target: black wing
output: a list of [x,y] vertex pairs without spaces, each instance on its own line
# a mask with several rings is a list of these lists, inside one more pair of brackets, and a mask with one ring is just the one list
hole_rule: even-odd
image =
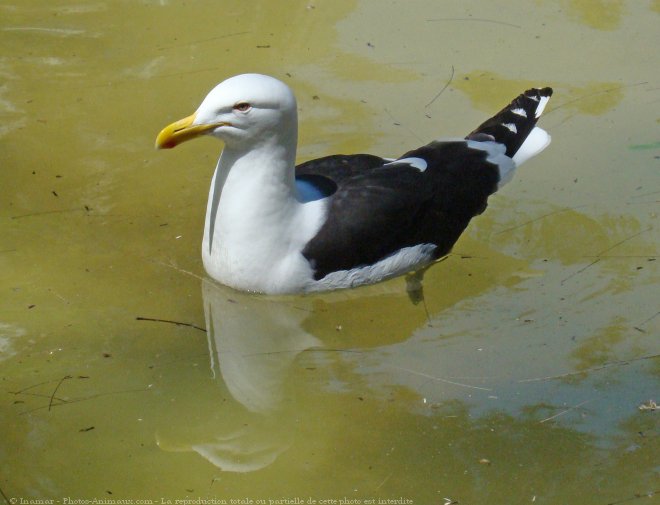
[[402,248],[427,243],[436,244],[435,257],[440,257],[449,251],[471,219],[485,209],[488,196],[495,191],[499,178],[498,167],[486,161],[486,151],[468,148],[466,141],[435,142],[407,153],[400,158],[421,158],[428,166],[423,170],[405,162],[390,162],[371,155],[333,156],[311,161],[300,166],[297,173],[327,177],[337,185],[337,190],[330,198],[326,222],[303,250],[303,254],[314,267],[317,281],[332,272],[375,263]]
[[355,155],[333,155],[312,160],[302,163],[296,167],[296,177],[322,176],[331,180],[337,185],[346,179],[369,171],[382,166],[387,161],[377,156],[366,154],[357,154]]

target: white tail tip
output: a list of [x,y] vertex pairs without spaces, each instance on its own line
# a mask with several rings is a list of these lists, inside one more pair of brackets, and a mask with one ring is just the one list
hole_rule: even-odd
[[546,131],[538,127],[534,127],[521,146],[513,157],[513,160],[518,167],[520,165],[532,157],[538,154],[546,148],[551,143],[551,137]]

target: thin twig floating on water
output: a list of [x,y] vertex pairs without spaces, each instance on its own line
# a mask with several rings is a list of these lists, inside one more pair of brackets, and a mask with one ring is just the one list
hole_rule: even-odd
[[574,406],[564,410],[552,416],[542,420],[538,423],[545,423],[545,422],[556,418],[564,414],[576,409],[585,404],[590,402],[592,400],[586,400]]
[[188,323],[171,320],[162,319],[154,318],[150,318],[138,316],[135,320],[144,321],[159,322],[177,325],[178,326],[184,326],[193,328],[201,331],[206,333],[206,329],[195,325],[191,323]]
[[384,112],[393,120],[395,126],[401,126],[405,128],[414,138],[423,143],[424,141],[411,129],[406,125],[402,124],[387,108],[383,108]]
[[196,40],[180,44],[165,46],[158,47],[157,50],[160,51],[168,49],[185,47],[189,46],[202,44],[216,41],[217,40],[229,38],[242,35],[249,34],[249,31],[245,31],[241,32],[238,32],[226,34],[209,38]]
[[[55,395],[58,388],[66,377],[62,379],[46,381],[35,384],[16,391],[9,391],[10,394],[17,395],[31,396],[39,398],[49,398],[49,406],[48,404],[49,411],[51,407],[68,403],[71,401]],[[53,392],[49,394],[29,392],[30,390],[45,384],[53,383],[54,382],[58,382],[58,384]],[[89,376],[78,375],[77,379],[88,379]],[[23,403],[23,401],[15,401],[15,403]],[[54,400],[56,400],[61,403],[54,403]],[[40,408],[46,408],[45,406]]]
[[46,33],[56,35],[67,36],[80,35],[85,33],[85,30],[74,29],[60,28],[42,27],[22,26],[17,27],[8,27],[2,28],[2,31],[30,32]]
[[596,254],[596,259],[587,265],[573,273],[561,280],[560,284],[562,285],[568,280],[583,272],[594,265],[601,261],[603,255],[630,240],[653,229],[651,225],[650,227],[635,233],[623,239],[611,246]]
[[67,399],[61,398],[57,396],[52,396],[52,394],[44,394],[34,393],[24,392],[20,394],[27,396],[31,396],[39,398],[47,398],[55,400],[62,403],[67,403],[68,401]]
[[375,489],[375,491],[378,491],[392,476],[394,472],[390,472],[390,474],[383,479],[383,480]]
[[518,380],[517,383],[536,382],[550,380],[578,375],[600,370],[616,366],[623,366],[638,361],[657,358],[660,357],[660,354],[654,354],[652,355],[644,356],[628,360],[622,360],[608,363],[595,367],[573,372],[550,376],[533,378]]
[[0,490],[0,494],[7,504],[14,503],[14,501],[10,501],[9,499],[2,489],[1,487]]
[[626,84],[603,90],[594,92],[591,92],[579,97],[567,101],[556,106],[549,110],[545,113],[546,117],[549,113],[552,113],[567,105],[602,94],[610,93],[611,92],[621,90],[626,88],[639,86],[641,85],[648,84],[648,80],[643,82],[641,82],[630,84]]
[[393,368],[407,372],[416,375],[430,379],[454,385],[462,387],[487,391],[492,391],[492,389],[490,388],[481,387],[457,382],[442,378],[419,372],[406,368],[396,366],[392,366]]
[[567,281],[590,268],[600,262],[602,258],[600,257],[596,257],[598,258],[594,260],[585,266],[574,272],[565,278],[561,280],[560,284],[562,285]]
[[146,261],[173,269],[179,272],[193,277],[199,280],[204,280],[204,277],[198,275],[194,273],[180,268],[171,264],[156,260],[147,259]]
[[[137,389],[126,390],[112,391],[104,393],[99,393],[84,397],[74,398],[68,400],[62,403],[53,403],[51,407],[57,407],[94,399],[110,395],[138,392],[150,391],[151,387],[151,384],[145,388]],[[50,406],[45,405],[21,412],[17,415],[24,415],[48,408],[50,409]]]
[[11,394],[17,395],[34,388],[39,386],[53,382],[55,382],[55,380],[50,380],[52,381],[46,381],[31,385],[18,391],[10,391]]
[[70,379],[73,377],[69,375],[66,375],[60,379],[58,383],[51,394],[48,406],[48,411],[50,411],[52,407],[56,392],[64,381],[65,380]]
[[508,232],[527,225],[539,220],[561,213],[581,208],[587,205],[578,205],[580,206],[569,207],[561,209],[556,210],[529,220],[514,226],[498,231],[494,233],[496,235]]
[[453,64],[451,67],[451,73],[449,79],[444,86],[433,98],[430,102],[425,105],[425,108],[428,108],[447,88],[451,83],[453,81],[454,75],[455,70]]
[[457,21],[463,21],[480,22],[508,26],[520,29],[523,26],[501,21],[483,18],[437,18],[435,19],[428,19],[425,21],[430,22]]
[[[113,87],[121,85],[130,84],[139,81],[144,81],[145,78],[136,76],[136,77],[127,76],[120,79],[121,80],[107,81],[102,83],[89,85],[82,88],[88,90],[93,89]],[[157,74],[147,78],[150,80],[164,78],[187,76],[207,72],[216,72],[223,67],[206,67],[182,72],[178,72],[163,74]]]
[[652,316],[648,318],[642,322],[636,325],[635,328],[639,329],[640,328],[645,325],[656,317],[660,314],[660,311],[658,311]]
[[24,214],[15,215],[10,218],[14,220],[16,219],[20,219],[28,217],[44,216],[44,215],[64,213],[79,212],[85,212],[89,210],[85,208],[72,208],[68,209],[54,210],[46,211],[42,211]]
[[[243,354],[239,355],[244,358],[254,357],[259,356],[265,356],[281,354],[293,353],[312,352],[327,352],[350,353],[362,353],[363,351],[356,349],[327,348],[326,348],[306,348],[302,349],[290,349],[274,351],[270,351],[251,353]],[[223,351],[219,351],[218,354],[224,353]]]

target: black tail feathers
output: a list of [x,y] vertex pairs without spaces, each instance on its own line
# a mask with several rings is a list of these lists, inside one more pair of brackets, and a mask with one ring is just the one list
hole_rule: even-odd
[[494,116],[483,123],[466,137],[466,139],[480,141],[492,140],[506,145],[506,156],[513,157],[535,126],[553,92],[550,87],[530,89],[521,94]]

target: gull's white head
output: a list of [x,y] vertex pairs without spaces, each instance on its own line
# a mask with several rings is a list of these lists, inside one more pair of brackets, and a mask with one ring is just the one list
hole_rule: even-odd
[[203,134],[212,135],[224,141],[228,148],[248,149],[263,143],[279,142],[285,137],[292,137],[294,143],[297,132],[297,109],[295,97],[287,85],[272,77],[259,74],[243,74],[228,79],[222,82],[209,92],[195,113],[168,126],[161,131],[156,140],[156,148],[172,148],[180,143]]

